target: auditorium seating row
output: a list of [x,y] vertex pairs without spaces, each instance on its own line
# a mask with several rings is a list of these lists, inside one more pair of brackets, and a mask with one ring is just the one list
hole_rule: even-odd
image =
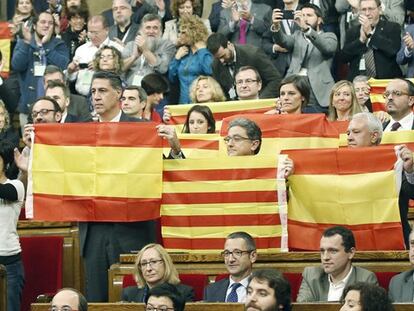
[[[185,311],[212,311],[210,310],[219,311],[244,311],[244,305],[237,303],[228,304],[222,303],[188,303],[185,307]],[[121,311],[144,311],[144,304],[126,303],[91,303],[87,306],[89,311],[110,311],[114,310]],[[338,311],[341,306],[337,303],[293,303],[292,310],[295,311]],[[395,311],[409,311],[413,310],[413,304],[394,304]],[[50,304],[32,304],[31,311],[47,311]]]

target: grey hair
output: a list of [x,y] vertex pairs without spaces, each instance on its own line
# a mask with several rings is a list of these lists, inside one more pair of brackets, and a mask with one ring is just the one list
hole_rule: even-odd
[[383,133],[383,127],[379,119],[373,114],[369,112],[361,112],[352,116],[352,117],[351,121],[355,119],[364,119],[367,121],[367,125],[370,133],[374,133],[377,132],[378,134],[378,138],[376,142],[374,144],[379,145],[381,141]]
[[245,129],[248,137],[251,140],[257,140],[259,141],[259,145],[257,149],[256,149],[254,153],[257,154],[260,150],[262,139],[262,133],[260,128],[254,121],[244,118],[237,118],[229,122],[228,130],[233,127],[237,126],[241,127]]
[[369,78],[368,76],[362,75],[357,75],[353,80],[352,82],[354,83],[359,82],[368,82]]

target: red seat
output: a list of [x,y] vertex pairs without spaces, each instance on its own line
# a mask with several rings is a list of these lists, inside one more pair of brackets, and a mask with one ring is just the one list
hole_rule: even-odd
[[63,251],[63,237],[55,236],[35,236],[31,237],[21,237],[20,241],[22,249],[22,257],[25,273],[25,283],[23,293],[21,311],[30,311],[30,304],[36,301],[36,297],[40,294],[49,293],[55,293],[58,289],[62,288],[62,273]]
[[400,272],[375,272],[376,275],[380,286],[387,290],[388,291],[389,284],[392,277],[399,273]]
[[[181,281],[181,283],[189,286],[193,288],[194,290],[195,298],[194,296],[195,301],[199,301],[203,299],[204,289],[207,286],[208,282],[208,276],[204,274],[179,274],[179,277]],[[124,275],[122,284],[122,288],[124,288],[130,286],[137,286],[133,274],[128,274],[130,275]]]

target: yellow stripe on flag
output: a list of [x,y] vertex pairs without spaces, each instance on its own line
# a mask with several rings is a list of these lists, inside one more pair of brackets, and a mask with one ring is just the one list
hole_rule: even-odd
[[[169,248],[168,251],[170,253],[181,253],[200,254],[220,254],[223,250],[222,248],[220,249],[191,250],[180,248]],[[258,249],[257,252],[259,254],[278,253],[281,252],[281,248],[268,248],[266,249]],[[197,240],[195,238],[194,243],[197,243]]]
[[[176,238],[185,238],[190,236],[195,239],[208,237],[209,238],[224,238],[231,233],[235,231],[235,227],[228,227],[224,226],[216,227],[197,227],[196,229],[192,227],[172,227],[162,226],[162,232],[163,236],[168,235],[169,238],[175,237]],[[242,231],[249,232],[253,236],[265,237],[269,237],[280,236],[282,232],[282,227],[279,225],[273,225],[271,226],[241,226],[237,227],[237,231]]]
[[[290,198],[288,214],[290,219],[310,223],[346,224],[351,225],[400,221],[398,205],[398,195],[395,188],[395,175],[393,171],[386,172],[352,175],[294,175],[289,178],[290,190],[289,188]],[[372,191],[366,192],[367,186]],[[306,209],[301,203],[306,202]],[[321,189],[327,189],[322,194]]]

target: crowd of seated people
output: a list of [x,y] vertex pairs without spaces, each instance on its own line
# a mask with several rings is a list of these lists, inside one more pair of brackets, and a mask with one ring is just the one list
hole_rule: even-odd
[[[137,122],[154,121],[160,124],[154,132],[168,140],[172,149],[168,158],[184,158],[174,128],[167,126],[172,116],[166,105],[198,104],[189,109],[182,133],[209,134],[217,132],[214,116],[207,104],[214,102],[247,101],[253,105],[258,99],[274,99],[274,108],[268,114],[296,114],[325,113],[330,121],[351,121],[348,131],[348,146],[376,146],[380,140],[380,133],[414,129],[414,84],[406,79],[414,77],[414,34],[410,7],[399,6],[397,14],[391,10],[393,1],[368,0],[350,1],[341,6],[307,1],[276,1],[275,5],[263,0],[220,0],[214,3],[209,20],[200,18],[200,1],[159,0],[152,2],[113,0],[110,9],[99,16],[91,13],[85,0],[49,1],[47,5],[31,0],[16,0],[14,12],[9,21],[12,40],[10,53],[0,52],[0,71],[10,64],[10,75],[0,77],[0,141],[8,141],[15,147],[19,146],[18,135],[12,126],[12,120],[18,116],[25,150],[15,152],[15,161],[20,170],[20,178],[25,184],[27,169],[27,159],[31,144],[31,133],[38,123],[90,122]],[[89,301],[107,301],[107,285],[101,286],[107,276],[107,268],[116,261],[120,253],[138,249],[156,240],[154,222],[140,222],[142,236],[125,244],[116,242],[113,233],[124,236],[137,234],[132,226],[116,223],[106,227],[88,223],[81,225],[81,253],[86,262],[87,287]],[[251,120],[240,118],[230,123],[224,142],[229,156],[255,155],[260,152],[262,140],[260,128]],[[407,166],[402,176],[399,204],[405,243],[409,248],[408,200],[414,197],[411,150],[403,146],[398,149]],[[369,83],[371,79],[390,79],[383,94],[385,111],[377,115],[384,124],[360,112],[374,111],[369,95],[372,89]],[[247,267],[254,262],[254,249],[240,249],[238,253],[231,249],[224,255],[226,261],[245,259]],[[151,263],[154,258],[137,262],[137,274],[155,267],[174,270],[167,257],[156,263]],[[163,277],[152,283],[145,279],[145,273],[142,280],[147,286],[141,302],[145,302],[151,290],[162,283],[180,284],[177,278]],[[288,158],[284,164],[286,178],[294,172],[294,163]],[[116,249],[102,247],[103,254],[97,255],[97,249],[106,244],[116,243]],[[4,252],[0,257],[18,256],[18,246],[11,252]],[[363,290],[356,288],[346,293],[360,292],[359,300],[364,301]],[[246,289],[250,272],[242,278]],[[153,247],[157,256],[163,257],[163,251]],[[19,203],[20,189],[12,198]],[[4,174],[0,186],[9,183]],[[344,24],[341,14],[347,16],[348,22]],[[335,300],[341,296],[335,291]]]

